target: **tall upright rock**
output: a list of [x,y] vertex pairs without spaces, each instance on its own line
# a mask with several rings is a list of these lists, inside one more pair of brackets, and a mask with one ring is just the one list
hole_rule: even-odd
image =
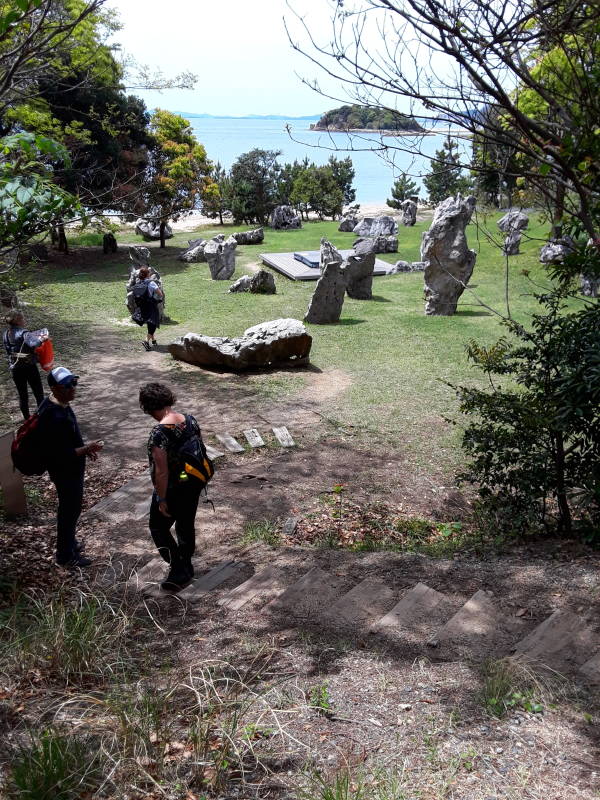
[[435,211],[430,229],[424,233],[421,246],[421,259],[425,264],[424,278],[425,284],[425,314],[430,315],[454,315],[458,300],[462,293],[472,274],[477,254],[467,246],[466,227],[472,216],[476,203],[475,198],[471,196],[464,199],[459,194],[443,201]]

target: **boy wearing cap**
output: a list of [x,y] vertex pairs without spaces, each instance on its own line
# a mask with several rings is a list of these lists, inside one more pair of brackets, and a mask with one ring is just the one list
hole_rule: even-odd
[[75,536],[76,526],[82,509],[85,463],[86,455],[94,461],[103,446],[103,442],[95,441],[84,444],[77,420],[70,403],[75,397],[78,377],[65,367],[57,367],[47,375],[51,393],[38,408],[40,434],[46,450],[49,476],[55,485],[58,497],[56,562],[60,565],[86,567],[92,562],[81,555]]

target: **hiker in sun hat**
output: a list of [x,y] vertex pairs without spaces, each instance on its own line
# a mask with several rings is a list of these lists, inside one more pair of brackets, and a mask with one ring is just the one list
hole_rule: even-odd
[[84,443],[75,414],[70,404],[75,397],[79,377],[65,367],[59,366],[48,373],[48,382],[51,392],[38,408],[40,437],[45,449],[49,475],[56,488],[58,497],[56,561],[58,565],[85,567],[92,562],[81,554],[81,547],[75,537],[76,526],[82,510],[84,477],[86,457],[96,460],[98,452],[103,448],[103,441]]

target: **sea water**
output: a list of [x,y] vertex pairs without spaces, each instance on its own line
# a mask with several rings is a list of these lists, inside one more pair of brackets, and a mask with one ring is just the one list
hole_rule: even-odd
[[422,177],[430,172],[429,159],[442,146],[443,134],[423,136],[382,136],[376,133],[364,133],[356,134],[316,132],[310,130],[310,120],[278,120],[243,118],[188,118],[198,140],[205,146],[209,159],[228,169],[241,154],[256,148],[281,151],[279,164],[307,158],[317,164],[325,164],[332,154],[339,158],[351,157],[355,171],[354,187],[356,191],[356,201],[365,204],[385,204],[386,199],[391,196],[391,188],[399,173],[406,171],[421,188]]

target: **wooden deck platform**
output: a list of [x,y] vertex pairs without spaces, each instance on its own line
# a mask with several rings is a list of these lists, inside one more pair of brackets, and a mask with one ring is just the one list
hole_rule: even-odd
[[[260,254],[260,257],[265,264],[272,267],[293,280],[317,280],[320,276],[320,272],[319,268],[312,268],[294,258],[294,252],[286,253],[270,253]],[[393,265],[376,258],[375,264],[374,275],[377,276],[388,274]],[[345,257],[354,251],[348,250],[341,250],[340,253]],[[315,251],[302,251],[302,254],[308,257],[312,256]]]

